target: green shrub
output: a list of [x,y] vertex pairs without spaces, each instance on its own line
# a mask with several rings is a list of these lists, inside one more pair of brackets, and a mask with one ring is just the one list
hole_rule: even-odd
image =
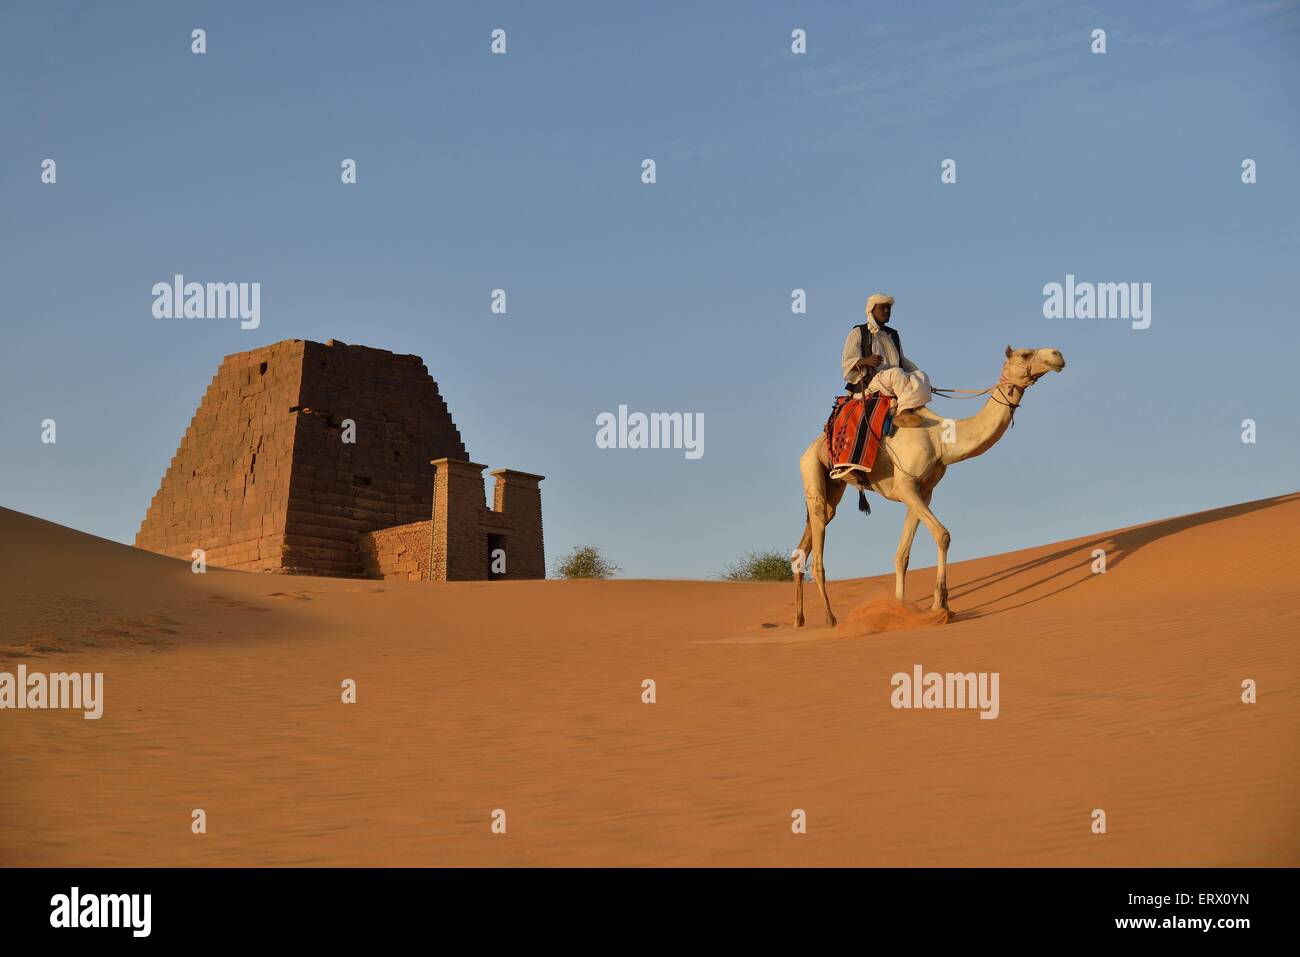
[[720,574],[722,578],[729,581],[793,581],[793,574],[790,558],[780,551],[776,550],[759,551],[755,550],[747,553],[737,562],[730,565]]
[[558,577],[566,579],[604,579],[612,577],[621,569],[601,553],[597,547],[590,545],[579,545],[558,560],[556,570]]

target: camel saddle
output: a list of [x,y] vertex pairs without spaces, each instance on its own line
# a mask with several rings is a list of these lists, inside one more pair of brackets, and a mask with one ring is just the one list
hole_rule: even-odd
[[892,417],[890,396],[878,393],[866,396],[838,395],[825,427],[825,432],[831,468],[831,479],[851,481],[860,487],[869,485],[868,475],[874,466],[883,438],[892,433]]

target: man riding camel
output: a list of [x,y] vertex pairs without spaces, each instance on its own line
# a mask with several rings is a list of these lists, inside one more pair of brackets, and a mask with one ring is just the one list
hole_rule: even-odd
[[856,398],[875,393],[882,393],[893,398],[895,405],[893,423],[900,428],[919,427],[925,422],[915,410],[925,406],[932,397],[928,376],[903,354],[898,333],[888,326],[894,301],[892,296],[877,293],[870,296],[866,305],[866,323],[854,326],[846,340],[842,356],[842,367],[848,392]]

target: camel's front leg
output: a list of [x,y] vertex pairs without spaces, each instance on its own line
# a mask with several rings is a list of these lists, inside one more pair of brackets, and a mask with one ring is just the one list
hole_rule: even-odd
[[905,580],[910,558],[910,552],[916,532],[920,523],[920,519],[916,512],[909,507],[903,526],[899,544],[894,561],[896,581],[895,598],[900,601],[904,600]]
[[925,525],[932,535],[937,545],[936,583],[932,610],[949,611],[947,584],[947,555],[950,542],[950,534],[930,509],[925,498],[914,485],[895,483],[896,494]]

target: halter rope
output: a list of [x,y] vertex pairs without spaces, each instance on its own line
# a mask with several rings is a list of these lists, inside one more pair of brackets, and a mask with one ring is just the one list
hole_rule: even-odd
[[[1015,412],[1018,408],[1028,387],[1036,382],[1040,376],[1031,376],[1029,382],[1023,386],[1012,382],[1003,375],[995,385],[982,390],[942,389],[932,387],[931,391],[945,398],[960,399],[973,398],[984,395],[989,395],[990,400],[1011,410],[1009,427],[1014,428]],[[919,477],[914,475],[903,468],[885,441],[885,437],[873,431],[869,422],[863,422],[869,433],[875,438],[880,448],[884,449],[891,459],[895,468],[911,478],[919,481]],[[1020,397],[1013,404],[1010,393],[1004,391],[1008,387],[1020,390]],[[951,393],[967,393],[959,396]],[[864,491],[859,487],[860,494]]]

